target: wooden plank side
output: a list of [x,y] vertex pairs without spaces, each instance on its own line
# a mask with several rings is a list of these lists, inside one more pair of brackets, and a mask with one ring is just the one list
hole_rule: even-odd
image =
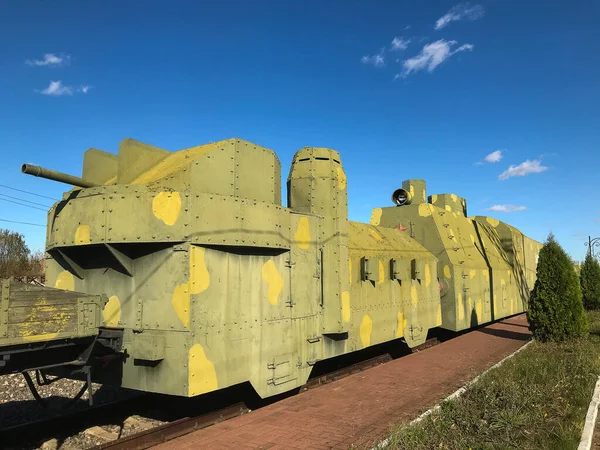
[[20,282],[14,280],[10,280],[10,293],[11,298],[23,298],[31,296],[35,298],[37,294],[39,294],[45,297],[54,298],[60,296],[64,298],[73,298],[94,297],[94,295],[73,291],[64,290],[46,286],[42,286]]
[[54,334],[62,333],[63,334],[67,333],[75,337],[77,334],[77,313],[65,316],[53,320],[41,321],[33,321],[14,324],[8,324],[8,338],[23,338],[26,342],[29,338],[33,338],[36,336],[46,335],[48,339],[52,339]]
[[68,306],[73,305],[75,308],[77,304],[77,299],[72,299],[58,298],[52,299],[40,298],[36,298],[22,299],[16,300],[11,297],[10,300],[10,307],[13,308],[23,308],[21,307],[31,308],[36,305],[52,306],[56,307],[63,306]]
[[69,291],[56,290],[38,291],[27,291],[23,290],[15,292],[11,290],[10,293],[10,300],[21,300],[52,299],[75,300],[78,298],[84,298],[88,295]]
[[29,322],[59,320],[63,317],[73,315],[77,315],[77,303],[73,304],[65,305],[56,305],[36,304],[19,307],[17,307],[11,303],[8,315],[8,323],[13,324]]
[[[98,311],[102,308],[105,299],[98,296],[28,284],[12,280],[3,280],[1,297],[4,299],[0,311],[0,346],[34,342],[40,342],[66,338],[74,338],[94,335],[100,322]],[[82,300],[87,304],[87,308],[81,304]],[[89,313],[91,307],[92,313],[88,318]]]

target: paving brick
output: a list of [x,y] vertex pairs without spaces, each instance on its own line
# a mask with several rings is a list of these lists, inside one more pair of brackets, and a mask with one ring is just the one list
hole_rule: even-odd
[[526,317],[522,314],[465,334],[423,351],[415,353],[288,398],[247,414],[159,445],[157,450],[203,448],[309,449],[348,449],[354,444],[363,445],[376,443],[385,437],[394,425],[415,417],[524,344],[530,335],[526,327]]

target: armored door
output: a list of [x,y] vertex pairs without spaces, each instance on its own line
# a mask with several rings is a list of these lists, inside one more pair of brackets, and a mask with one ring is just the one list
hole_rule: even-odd
[[315,216],[309,216],[297,214],[292,214],[291,221],[292,238],[289,265],[291,281],[290,304],[292,318],[310,317],[317,314],[321,299],[321,259],[318,242],[319,218]]

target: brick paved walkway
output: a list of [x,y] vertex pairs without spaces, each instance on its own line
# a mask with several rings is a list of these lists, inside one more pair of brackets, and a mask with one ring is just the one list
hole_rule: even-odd
[[368,447],[383,439],[394,424],[411,419],[432,406],[488,368],[523,345],[530,336],[527,326],[526,317],[522,314],[466,334],[421,352],[415,353],[385,364],[283,400],[242,416],[159,445],[155,449],[346,449],[351,446]]

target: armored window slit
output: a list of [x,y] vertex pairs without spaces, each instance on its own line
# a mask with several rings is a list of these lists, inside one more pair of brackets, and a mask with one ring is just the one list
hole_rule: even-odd
[[370,258],[363,257],[361,260],[361,281],[369,281],[376,282],[379,278],[379,263],[377,258]]
[[425,268],[425,264],[423,261],[415,259],[411,259],[411,279],[421,281],[423,278],[425,273],[424,266]]
[[395,280],[401,281],[409,279],[409,271],[410,273],[409,261],[404,260],[390,259],[390,279]]

